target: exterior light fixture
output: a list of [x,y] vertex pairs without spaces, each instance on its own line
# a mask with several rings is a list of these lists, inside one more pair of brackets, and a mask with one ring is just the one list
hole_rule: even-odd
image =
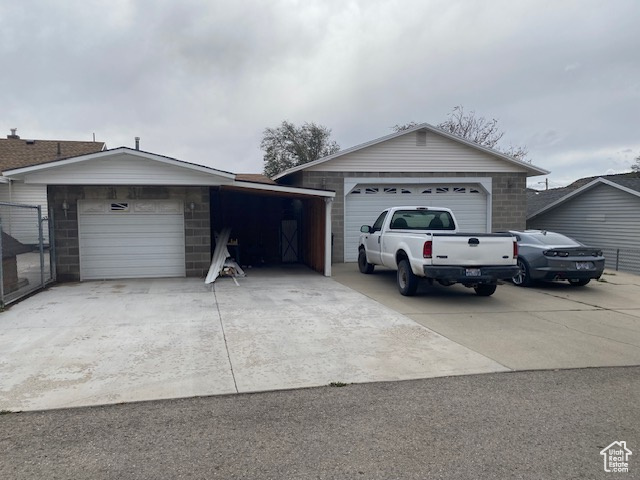
[[62,210],[64,211],[65,219],[66,219],[68,214],[69,206],[68,202],[65,199],[62,204]]
[[195,204],[194,202],[190,202],[189,207],[192,212],[193,212],[195,208]]

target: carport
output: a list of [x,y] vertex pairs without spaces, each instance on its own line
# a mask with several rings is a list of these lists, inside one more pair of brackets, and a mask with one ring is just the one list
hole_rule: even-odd
[[331,208],[334,192],[319,190],[296,188],[257,182],[237,181],[233,184],[211,187],[210,194],[212,239],[215,233],[226,227],[231,227],[231,237],[229,251],[239,264],[249,267],[301,263],[320,273],[331,276],[331,235],[330,228]]

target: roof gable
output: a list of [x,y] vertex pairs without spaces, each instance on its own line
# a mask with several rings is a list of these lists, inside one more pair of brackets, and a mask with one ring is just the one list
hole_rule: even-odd
[[[425,147],[434,149],[441,148],[457,148],[459,152],[471,153],[476,155],[467,155],[468,161],[473,165],[469,167],[472,171],[478,171],[477,164],[473,164],[473,159],[478,163],[487,161],[487,169],[494,168],[506,168],[510,171],[515,170],[526,172],[528,176],[542,175],[550,172],[525,162],[522,162],[500,152],[482,146],[425,123],[420,125],[373,140],[338,152],[309,163],[291,168],[275,176],[275,180],[302,170],[316,170],[341,171],[340,164],[345,165],[345,170],[368,171],[364,166],[366,161],[364,157],[376,151],[388,150],[385,158],[388,171],[409,171],[420,168],[425,171],[425,153],[410,152],[408,147],[418,131],[425,132],[430,138],[431,142],[427,139]],[[395,165],[389,159],[401,156],[406,153],[407,166]],[[440,167],[440,171],[452,171],[452,165],[450,160],[449,164],[444,164]],[[396,144],[399,148],[394,153],[390,152]],[[429,171],[435,170],[429,166]]]
[[173,158],[132,149],[121,147],[119,148],[67,159],[49,162],[33,166],[5,171],[3,175],[14,180],[20,180],[25,183],[40,184],[125,185],[216,185],[233,183],[235,174],[178,160]]

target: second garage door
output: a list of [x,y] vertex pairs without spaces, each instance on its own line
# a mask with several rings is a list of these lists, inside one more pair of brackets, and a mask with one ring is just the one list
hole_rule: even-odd
[[80,255],[80,280],[129,278],[185,277],[185,247],[183,202],[174,200],[142,201],[86,201],[78,201],[78,219]]
[[453,184],[395,185],[391,184],[369,185],[357,185],[346,195],[345,210],[345,245],[344,262],[357,261],[357,251],[361,225],[372,225],[379,214],[387,208],[401,206],[419,205],[450,208],[456,217],[461,231],[482,233],[487,231],[487,196],[478,184]]

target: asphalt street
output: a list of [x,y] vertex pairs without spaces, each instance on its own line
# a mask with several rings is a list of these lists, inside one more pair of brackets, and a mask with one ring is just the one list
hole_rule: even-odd
[[[278,479],[390,479],[459,478],[500,479],[589,479],[640,478],[640,366],[571,370],[529,371],[352,385],[136,403],[0,415],[0,479],[198,479],[221,478]],[[631,452],[628,474],[605,473],[600,451],[615,441],[625,441]]]

